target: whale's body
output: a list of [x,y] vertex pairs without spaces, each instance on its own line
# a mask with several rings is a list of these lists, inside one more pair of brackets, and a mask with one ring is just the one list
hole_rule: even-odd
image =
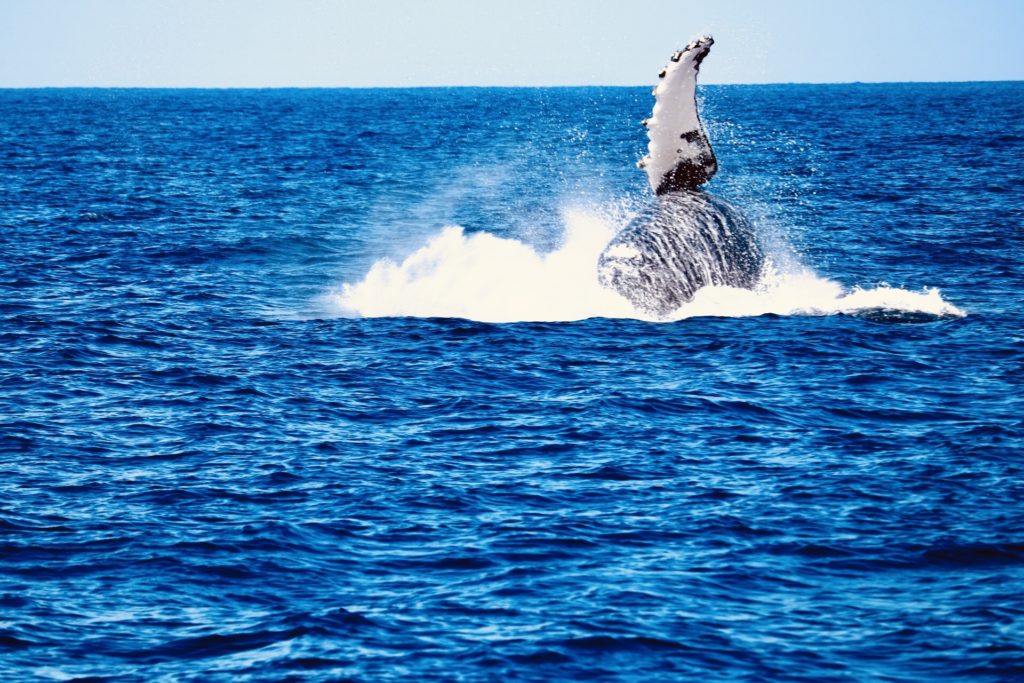
[[760,277],[763,260],[752,228],[740,212],[725,201],[703,192],[683,191],[661,195],[656,204],[639,215],[608,244],[598,263],[600,282],[624,295],[636,308],[659,317],[667,316],[691,299],[697,290],[708,285],[725,285],[750,289],[756,285]]
[[716,173],[718,164],[697,111],[695,93],[697,73],[714,40],[704,36],[672,55],[654,91],[656,101],[651,117],[644,122],[649,136],[648,154],[641,162],[657,201],[633,220],[608,244],[597,263],[600,283],[620,293],[638,309],[663,318],[690,300],[698,289],[711,284],[747,288],[757,285],[765,261],[751,225],[735,207],[698,189]]

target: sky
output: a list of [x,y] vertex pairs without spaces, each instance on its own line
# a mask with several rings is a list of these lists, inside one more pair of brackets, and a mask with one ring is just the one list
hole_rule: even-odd
[[507,0],[503,2],[469,0],[0,0],[0,87],[80,86],[111,87],[372,87],[473,85],[543,86],[552,85],[635,85],[651,83],[671,52],[702,33],[714,34],[716,46],[702,68],[703,83],[1024,80],[1024,0],[642,0]]

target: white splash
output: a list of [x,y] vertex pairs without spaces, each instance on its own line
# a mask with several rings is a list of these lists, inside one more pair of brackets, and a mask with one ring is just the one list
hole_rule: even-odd
[[565,213],[566,231],[562,246],[550,253],[540,253],[523,241],[498,237],[486,232],[466,235],[460,226],[447,226],[399,264],[385,259],[375,263],[362,281],[355,284],[346,283],[330,300],[341,312],[366,317],[404,316],[425,317],[456,317],[488,322],[539,321],[566,321],[597,317],[638,317],[630,304],[616,293],[601,287],[597,279],[596,263],[600,253],[615,234],[615,225],[599,217],[579,211],[569,211]]
[[[485,233],[465,234],[460,226],[447,226],[399,264],[387,259],[377,261],[361,281],[346,284],[326,298],[333,314],[367,317],[455,317],[487,322],[568,321],[597,317],[657,320],[634,309],[624,298],[598,284],[596,264],[600,253],[615,234],[619,222],[588,211],[570,210],[564,214],[566,229],[562,247],[542,254],[526,243]],[[698,316],[823,315],[877,311],[894,311],[940,317],[960,317],[965,312],[943,299],[937,288],[917,292],[886,286],[847,289],[798,265],[782,271],[769,264],[758,288],[749,290],[720,286],[702,287],[690,301],[660,323]]]
[[827,315],[840,313],[853,314],[875,311],[891,311],[923,314],[936,317],[961,317],[966,314],[959,308],[943,299],[938,289],[931,288],[918,292],[883,285],[873,288],[845,288],[837,282],[823,278],[804,268],[796,267],[792,272],[781,272],[769,263],[759,286],[753,290],[719,286],[704,287],[695,294],[693,300],[681,307],[671,316],[672,320],[698,316],[714,316],[737,317],[771,314],[782,315]]

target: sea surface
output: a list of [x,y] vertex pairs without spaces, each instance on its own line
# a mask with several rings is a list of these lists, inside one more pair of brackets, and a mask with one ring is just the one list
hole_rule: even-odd
[[754,224],[772,264],[756,291],[709,288],[667,319],[651,320],[597,283],[594,264],[604,244],[652,199],[636,161],[645,153],[650,88],[331,90],[0,90],[0,681],[1010,681],[1024,677],[1024,83],[1009,83],[708,86],[698,94],[721,171],[706,189],[738,206]]

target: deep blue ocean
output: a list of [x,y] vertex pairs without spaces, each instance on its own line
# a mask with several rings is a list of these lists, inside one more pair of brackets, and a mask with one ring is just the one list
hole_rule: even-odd
[[774,265],[757,292],[710,288],[668,320],[649,321],[597,284],[593,264],[602,247],[651,197],[636,161],[645,153],[650,88],[331,90],[0,90],[0,681],[728,681],[1011,681],[1024,674],[1024,83],[704,86],[699,99],[721,169],[706,190],[729,200],[753,221]]

